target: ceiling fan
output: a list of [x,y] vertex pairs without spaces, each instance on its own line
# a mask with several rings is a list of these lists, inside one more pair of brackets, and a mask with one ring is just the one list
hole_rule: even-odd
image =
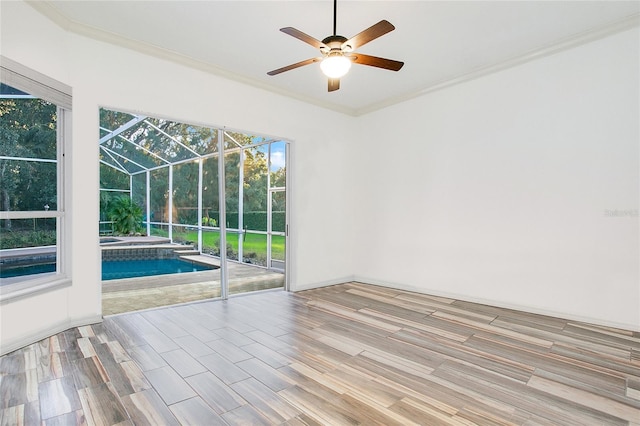
[[333,34],[320,41],[309,35],[292,27],[280,28],[281,31],[311,45],[320,50],[321,56],[308,59],[266,73],[272,76],[307,65],[317,62],[321,62],[320,66],[323,72],[328,78],[328,92],[339,90],[340,85],[340,78],[346,74],[353,63],[371,66],[394,71],[400,70],[403,66],[403,62],[357,53],[354,50],[375,39],[395,29],[393,25],[386,20],[382,20],[349,39],[336,34],[337,8],[337,0],[334,0]]

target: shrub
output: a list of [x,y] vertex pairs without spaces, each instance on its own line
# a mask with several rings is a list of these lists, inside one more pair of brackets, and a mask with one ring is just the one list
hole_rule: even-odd
[[[243,215],[243,224],[246,229],[267,232],[267,211],[246,211]],[[272,230],[278,232],[285,232],[285,211],[274,211],[272,218]],[[227,222],[227,227],[232,228],[238,228],[238,212],[227,212],[226,218]],[[219,214],[216,212],[210,213],[208,218],[203,217],[203,225],[207,226],[205,219],[209,220],[209,226],[218,226],[219,220]]]
[[114,228],[114,232],[120,235],[129,235],[142,231],[142,221],[143,215],[141,207],[136,204],[128,197],[121,196],[114,199],[109,203],[108,212],[109,220],[113,222]]
[[5,232],[3,229],[2,237],[0,240],[0,249],[6,249],[43,246],[56,245],[56,230],[26,230]]

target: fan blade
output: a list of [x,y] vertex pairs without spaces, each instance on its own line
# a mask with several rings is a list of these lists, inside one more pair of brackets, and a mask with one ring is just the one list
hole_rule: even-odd
[[321,61],[323,59],[320,57],[315,57],[317,58],[312,58],[296,63],[268,72],[267,74],[271,76],[275,75],[307,65],[311,64],[315,62]]
[[330,92],[338,90],[340,86],[340,79],[336,78],[329,78],[328,83],[328,91]]
[[329,49],[325,44],[309,35],[303,32],[292,27],[286,27],[280,29],[280,31],[292,36],[315,47],[319,49],[323,47]]
[[352,54],[346,56],[353,60],[354,63],[376,67],[390,70],[395,71],[399,71],[403,67],[404,63],[399,61],[392,60],[368,55],[358,53]]
[[342,44],[342,48],[344,49],[348,46],[350,50],[354,50],[375,39],[395,29],[395,28],[392,24],[385,20],[382,20],[348,40]]

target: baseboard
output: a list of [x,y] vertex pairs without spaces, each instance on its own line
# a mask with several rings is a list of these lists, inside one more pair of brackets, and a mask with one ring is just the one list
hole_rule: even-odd
[[74,318],[59,322],[44,329],[39,330],[31,334],[25,335],[13,340],[7,342],[3,341],[0,350],[0,356],[25,347],[54,335],[72,328],[77,327],[94,324],[102,322],[102,316],[98,315],[89,316],[80,318]]
[[294,292],[308,290],[346,283],[348,282],[355,281],[355,276],[346,276],[348,277],[335,278],[335,279],[319,282],[311,283],[300,285],[292,285],[291,291]]
[[570,314],[523,305],[501,302],[489,299],[478,298],[460,294],[430,290],[410,285],[373,279],[369,277],[355,276],[352,280],[360,283],[407,291],[438,297],[453,299],[468,302],[508,309],[535,314],[548,316],[567,320],[620,329],[638,332],[640,329],[640,324],[629,324],[603,320],[603,319]]

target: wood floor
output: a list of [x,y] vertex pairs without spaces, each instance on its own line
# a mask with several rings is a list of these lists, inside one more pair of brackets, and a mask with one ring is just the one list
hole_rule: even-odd
[[351,283],[293,294],[280,291],[270,291],[218,301],[203,302],[107,317],[102,324],[72,329],[0,358],[0,425],[214,425],[218,424],[313,425],[634,425],[640,424],[640,333],[609,328],[361,284]]

